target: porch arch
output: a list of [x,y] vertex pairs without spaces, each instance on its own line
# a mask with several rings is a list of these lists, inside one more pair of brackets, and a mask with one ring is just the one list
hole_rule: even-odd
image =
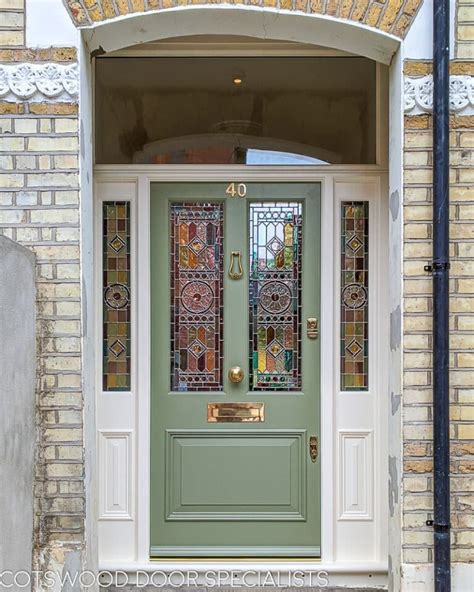
[[[303,14],[313,14],[324,15],[347,21],[363,24],[403,39],[409,29],[416,14],[424,0],[234,0],[231,5],[266,8]],[[109,21],[118,17],[133,15],[140,15],[146,12],[162,11],[187,5],[185,0],[111,0],[63,0],[75,25],[79,27],[85,27]],[[199,5],[216,4],[215,0],[188,0],[193,5]],[[230,2],[217,2],[217,4],[231,6]]]
[[178,37],[200,35],[241,35],[261,39],[314,44],[363,56],[387,65],[389,65],[402,40],[389,33],[352,21],[321,14],[309,14],[298,11],[285,11],[255,6],[221,5],[183,6],[165,10],[136,14],[123,18],[105,20],[83,30],[84,38],[92,55],[98,55],[138,44]]

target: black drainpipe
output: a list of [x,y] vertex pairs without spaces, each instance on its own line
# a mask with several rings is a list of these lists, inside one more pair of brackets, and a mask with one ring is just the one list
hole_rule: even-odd
[[433,402],[434,490],[434,558],[435,592],[451,592],[450,528],[450,477],[449,392],[449,182],[449,0],[433,0],[433,79],[434,89],[433,112],[433,261],[432,265],[433,281]]

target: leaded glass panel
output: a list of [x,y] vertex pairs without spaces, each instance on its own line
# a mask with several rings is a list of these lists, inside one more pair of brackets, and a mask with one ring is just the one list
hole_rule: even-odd
[[302,204],[293,202],[250,203],[250,272],[249,285],[250,321],[249,325],[250,337],[250,390],[280,390],[293,391],[302,389],[301,370],[301,343],[302,235]]
[[171,208],[171,262],[170,269],[171,299],[171,389],[177,391],[213,391],[222,389],[223,345],[223,203],[172,203]]
[[103,203],[103,387],[104,391],[130,391],[131,340],[130,267],[130,203],[125,201],[108,201]]
[[369,245],[368,241],[369,223],[369,202],[342,202],[341,207],[341,336],[340,342],[341,348],[341,390],[348,391],[368,390],[368,319]]

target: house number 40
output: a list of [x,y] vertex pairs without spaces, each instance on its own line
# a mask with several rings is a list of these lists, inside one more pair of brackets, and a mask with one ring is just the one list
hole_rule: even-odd
[[238,183],[232,182],[227,186],[226,190],[226,194],[230,195],[232,197],[237,197],[235,196],[242,198],[246,196],[247,192],[247,188],[246,184],[242,183]]

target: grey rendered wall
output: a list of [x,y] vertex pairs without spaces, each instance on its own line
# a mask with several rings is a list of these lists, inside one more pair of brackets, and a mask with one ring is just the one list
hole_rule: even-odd
[[[35,263],[33,252],[0,235],[0,570],[31,572],[33,524],[33,487],[35,436]],[[19,582],[25,582],[25,575]]]

